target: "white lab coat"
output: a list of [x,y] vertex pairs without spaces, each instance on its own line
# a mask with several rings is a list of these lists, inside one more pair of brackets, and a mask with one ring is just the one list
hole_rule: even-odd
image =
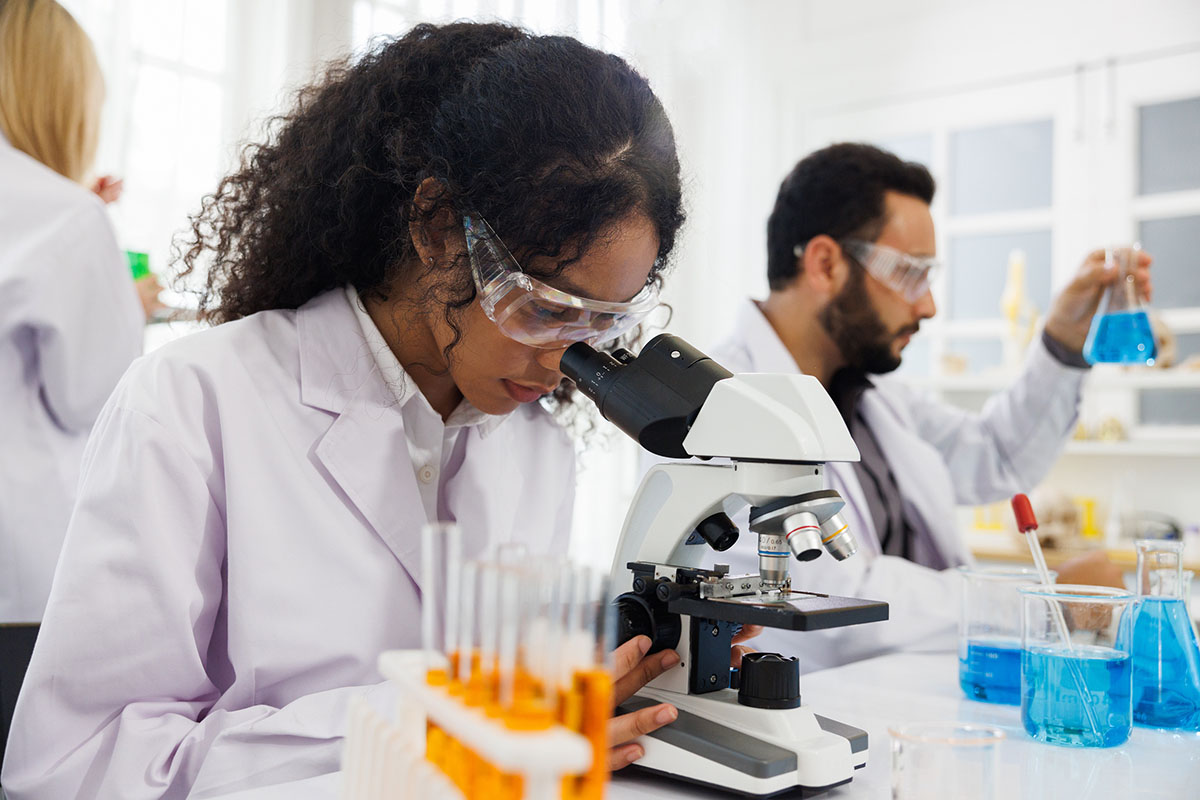
[[[910,523],[926,527],[949,564],[972,563],[956,524],[955,505],[993,502],[1033,488],[1048,472],[1074,426],[1085,370],[1064,366],[1050,355],[1038,338],[1019,379],[1009,389],[990,398],[980,415],[969,413],[913,390],[896,376],[871,376],[875,387],[862,394],[861,409],[896,477]],[[827,554],[810,563],[792,563],[793,586],[802,590],[889,602],[889,621],[798,634],[769,629],[752,643],[756,648],[799,655],[804,671],[826,668],[896,650],[952,650],[955,646],[960,603],[960,578],[955,569],[938,571],[883,553],[854,466],[845,462],[827,464],[827,482],[847,501],[843,513],[860,546],[857,555],[839,563]],[[733,335],[709,354],[732,372],[798,372],[795,362],[755,303],[748,300],[740,310]],[[758,572],[756,538],[742,525],[743,535],[734,549],[714,556],[716,562],[729,563],[734,572]]]
[[[420,646],[419,530],[426,521],[397,401],[382,378],[342,289],[323,294],[296,311],[268,311],[183,338],[135,362],[103,411],[85,456],[84,475],[44,624],[17,709],[2,779],[10,800],[65,798],[200,798],[306,778],[338,769],[348,699],[364,691],[377,702],[388,694],[375,665],[381,651]],[[575,462],[572,441],[542,408],[524,405],[497,426],[466,428],[465,461],[443,490],[462,531],[464,556],[479,556],[491,544],[518,539],[535,550],[564,551],[572,510]]]
[[0,135],[0,623],[35,623],[41,620],[79,477],[79,466],[87,436],[103,404],[128,365],[140,354],[144,320],[132,279],[117,246],[101,199],[16,149]]

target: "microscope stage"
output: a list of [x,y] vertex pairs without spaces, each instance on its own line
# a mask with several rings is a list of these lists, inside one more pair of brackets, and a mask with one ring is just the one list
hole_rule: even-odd
[[884,620],[888,619],[888,604],[883,602],[795,591],[785,591],[775,595],[755,594],[723,598],[704,598],[682,597],[669,602],[668,610],[673,613],[721,621],[729,621],[788,630],[811,631]]

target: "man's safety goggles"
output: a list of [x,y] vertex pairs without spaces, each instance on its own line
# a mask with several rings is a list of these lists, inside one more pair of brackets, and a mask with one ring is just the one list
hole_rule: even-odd
[[[908,303],[915,303],[927,292],[941,267],[941,263],[937,258],[915,256],[885,245],[854,239],[847,239],[840,242],[845,252],[874,278],[903,296]],[[797,245],[794,249],[795,257],[803,255],[803,245]]]
[[605,302],[577,296],[554,288],[524,273],[504,244],[481,217],[468,215],[463,218],[470,262],[481,305],[486,315],[509,337],[524,344],[542,349],[557,349],[582,340],[594,345],[615,339],[636,326],[660,304],[657,285],[650,282],[629,302]]

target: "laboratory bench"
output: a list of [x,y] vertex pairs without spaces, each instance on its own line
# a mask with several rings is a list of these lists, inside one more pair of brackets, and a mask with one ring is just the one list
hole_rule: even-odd
[[[973,556],[980,563],[1003,565],[1008,564],[1033,567],[1033,563],[1027,547],[1019,548],[1008,537],[988,534],[986,543],[979,542],[982,537],[976,537],[972,540],[970,549]],[[1048,566],[1052,569],[1073,558],[1092,552],[1095,548],[1044,548],[1043,552]],[[1136,551],[1131,548],[1104,548],[1103,550],[1112,562],[1127,572],[1136,570]],[[1183,568],[1200,574],[1200,561],[1193,557],[1184,559]]]
[[[891,796],[889,728],[916,722],[953,721],[976,723],[1001,728],[1007,736],[999,746],[999,767],[995,798],[1036,800],[1178,800],[1200,797],[1200,734],[1169,733],[1134,727],[1130,740],[1120,747],[1099,749],[1061,747],[1036,742],[1023,731],[1019,707],[988,704],[965,699],[959,687],[956,653],[910,654],[902,652],[801,676],[803,700],[816,712],[867,730],[871,742],[867,764],[850,783],[816,796],[822,800],[888,800]],[[640,800],[711,797],[732,799],[732,795],[698,790],[631,773],[615,776],[609,800]],[[966,788],[961,796],[966,800],[975,796]]]
[[[1105,749],[1072,748],[1035,743],[1022,729],[1019,707],[994,705],[967,700],[958,686],[958,664],[956,653],[892,654],[802,676],[803,701],[819,713],[866,730],[871,740],[867,766],[858,770],[852,782],[816,796],[822,800],[887,800],[891,797],[889,728],[915,722],[958,721],[1001,727],[1007,738],[1000,744],[996,798],[1030,800],[1174,800],[1200,797],[1200,734],[1171,733],[1134,727],[1130,740],[1122,746]],[[696,798],[735,798],[728,794],[653,777],[630,769],[616,774],[608,793],[609,800],[690,800]],[[340,796],[340,774],[333,773],[256,791],[226,796],[231,800],[334,800]],[[960,796],[968,800],[977,796],[966,786]]]

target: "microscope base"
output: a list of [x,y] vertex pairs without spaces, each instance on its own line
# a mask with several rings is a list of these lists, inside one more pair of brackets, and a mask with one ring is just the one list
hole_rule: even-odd
[[645,689],[622,705],[621,710],[628,711],[662,702],[673,703],[679,710],[678,721],[638,740],[646,753],[635,765],[647,771],[752,797],[768,797],[800,789],[803,797],[850,781],[856,768],[865,766],[867,755],[867,733],[838,722],[819,717],[806,706],[793,709],[759,709],[738,704],[736,691],[728,690],[702,695],[689,695]]

